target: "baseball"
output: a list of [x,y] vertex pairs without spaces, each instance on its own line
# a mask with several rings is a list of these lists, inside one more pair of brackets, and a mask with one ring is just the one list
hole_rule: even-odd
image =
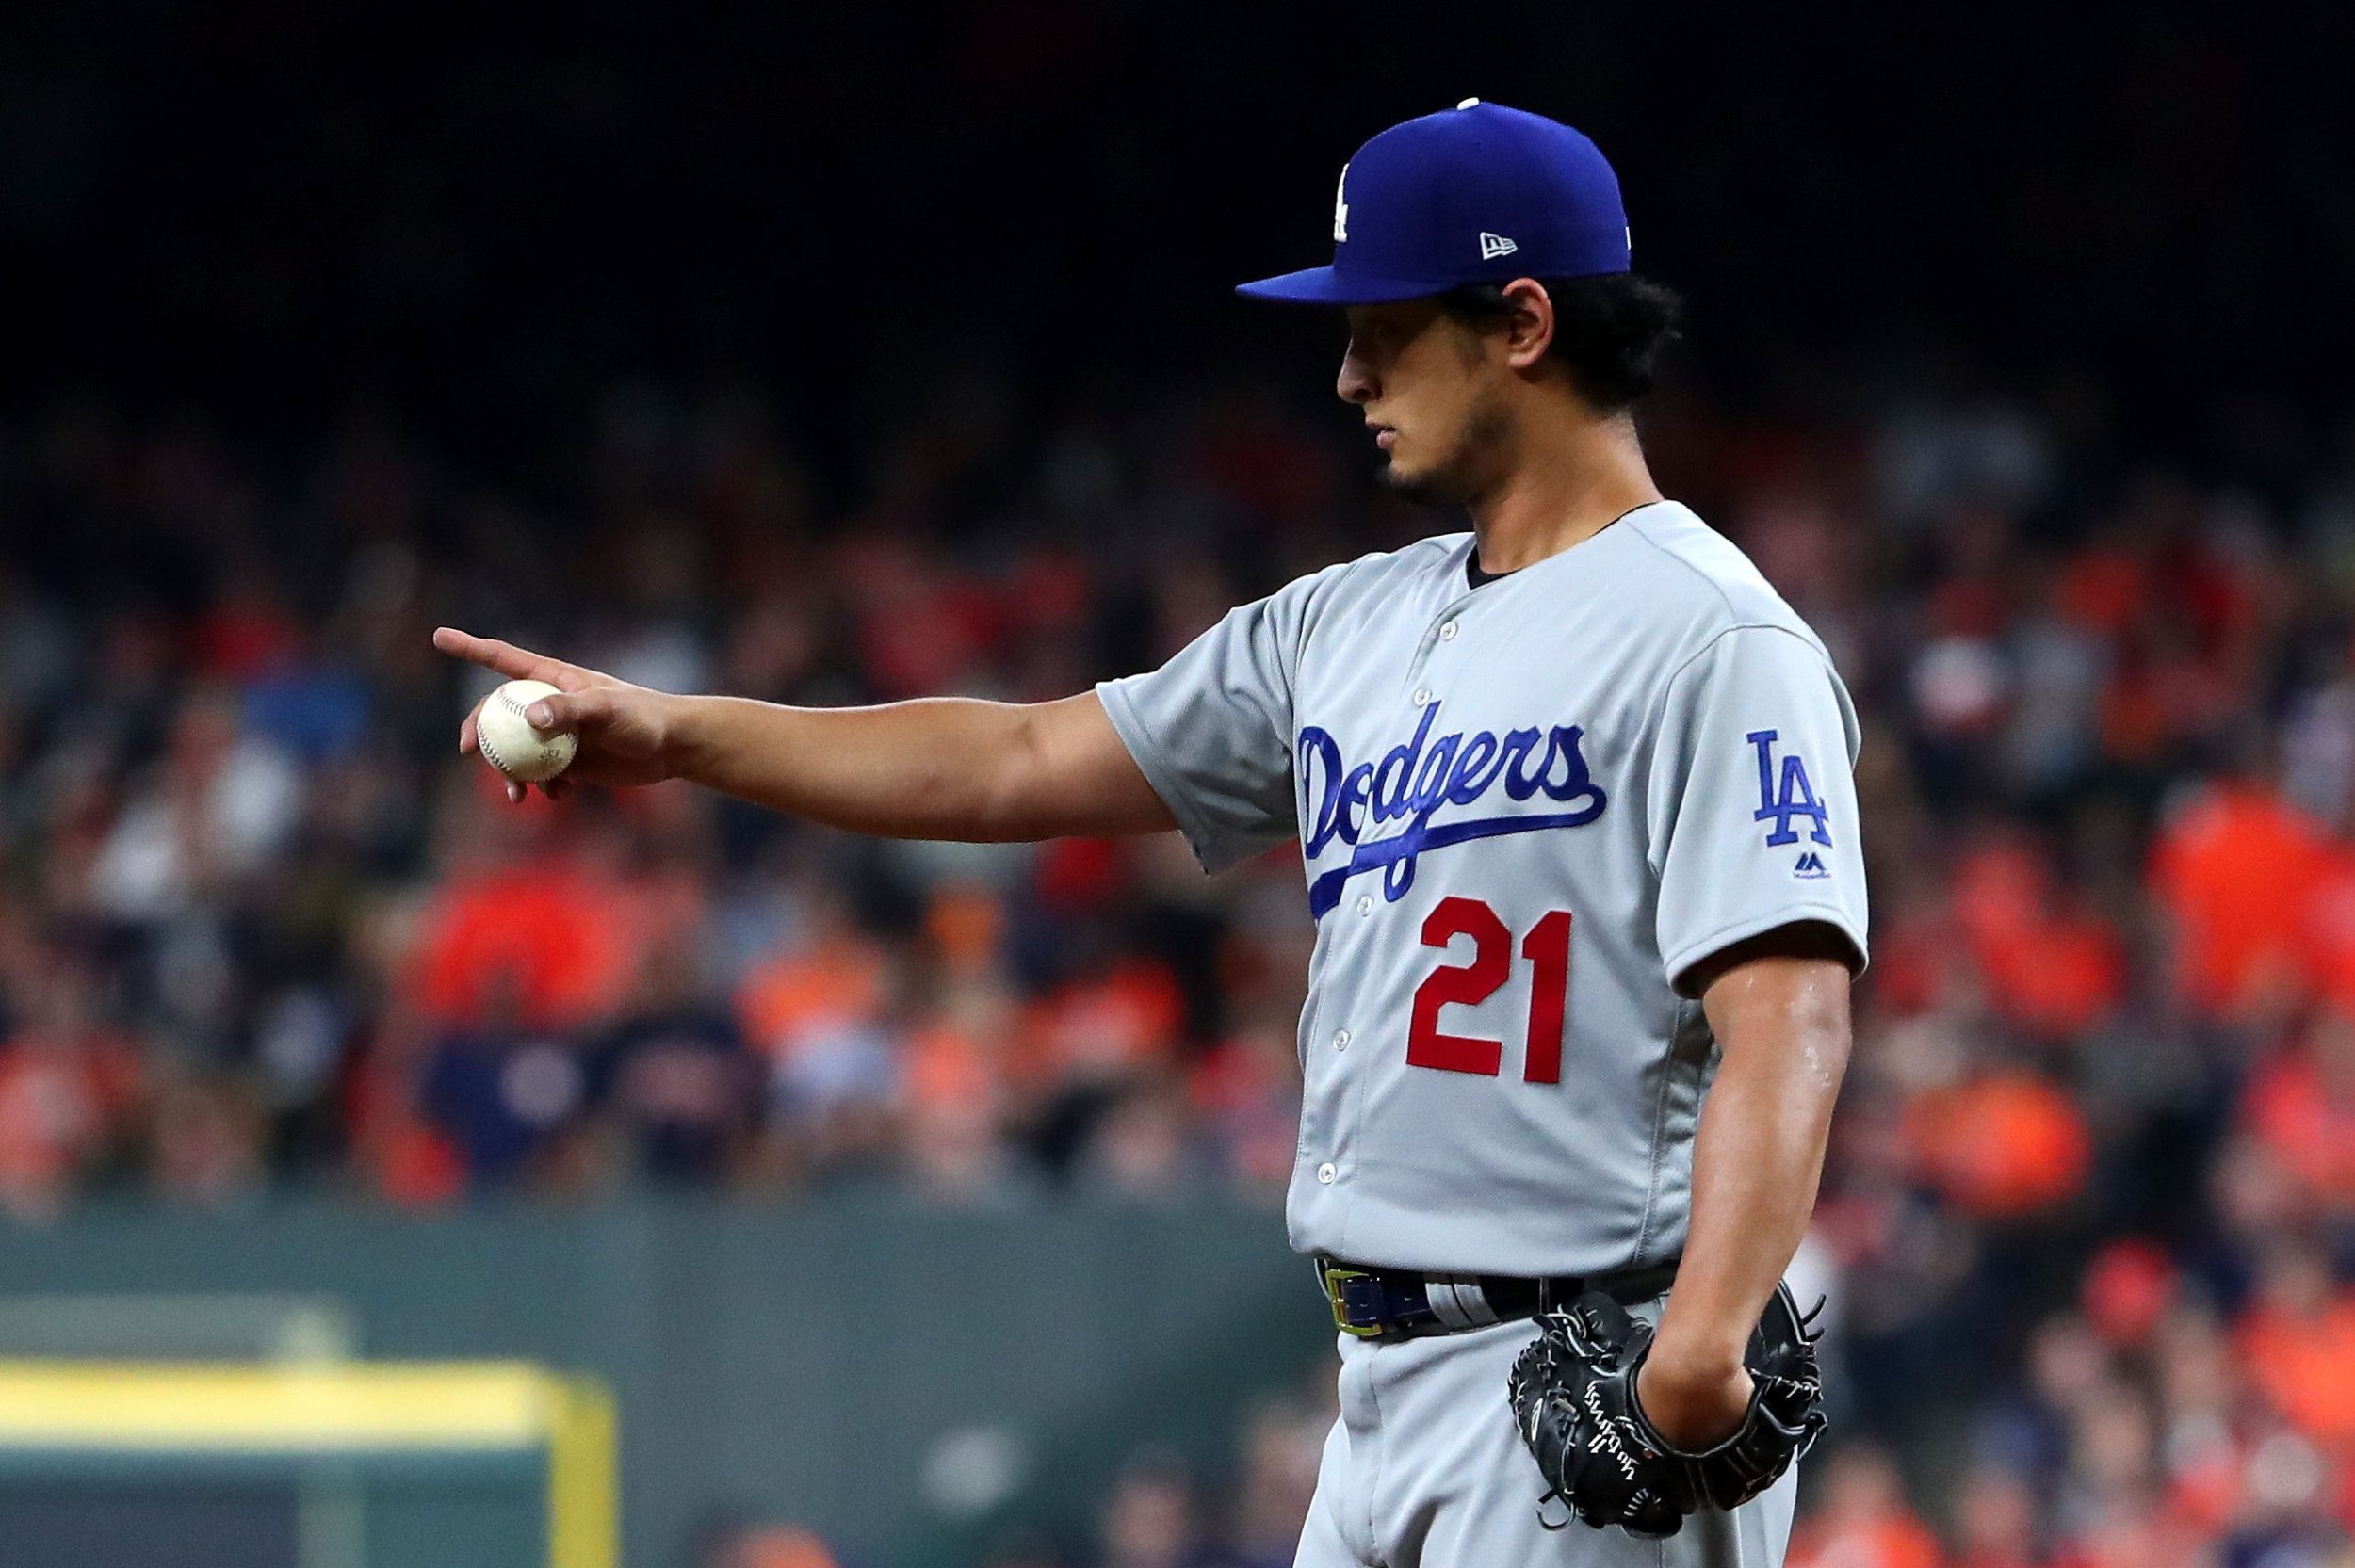
[[537,783],[554,778],[574,761],[577,738],[570,733],[544,733],[534,728],[526,718],[526,710],[532,702],[557,693],[558,687],[538,680],[514,680],[500,686],[483,704],[477,718],[477,741],[482,758],[506,777],[518,783]]

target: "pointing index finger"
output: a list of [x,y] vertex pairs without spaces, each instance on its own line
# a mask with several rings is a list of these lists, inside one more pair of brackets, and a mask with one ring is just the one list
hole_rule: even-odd
[[558,673],[567,669],[561,663],[495,639],[477,637],[453,627],[440,627],[433,633],[433,642],[438,651],[477,664],[512,679],[541,679],[555,684]]

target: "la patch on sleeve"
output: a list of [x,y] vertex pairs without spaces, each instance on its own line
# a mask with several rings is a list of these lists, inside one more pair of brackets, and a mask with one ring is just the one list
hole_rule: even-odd
[[[1778,754],[1778,730],[1761,730],[1748,733],[1745,738],[1756,751],[1760,802],[1752,820],[1772,825],[1764,842],[1771,849],[1801,842],[1800,822],[1805,821],[1807,837],[1813,845],[1830,847],[1833,842],[1827,827],[1828,811],[1811,785],[1803,757],[1792,749]],[[1810,880],[1829,877],[1829,868],[1813,848],[1799,852],[1792,874],[1796,878]]]

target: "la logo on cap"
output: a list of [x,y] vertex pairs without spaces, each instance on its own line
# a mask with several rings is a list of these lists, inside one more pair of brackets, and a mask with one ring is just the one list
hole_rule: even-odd
[[1348,236],[1346,227],[1349,209],[1346,201],[1346,182],[1348,167],[1345,163],[1337,188],[1332,238],[1337,242],[1345,242]]

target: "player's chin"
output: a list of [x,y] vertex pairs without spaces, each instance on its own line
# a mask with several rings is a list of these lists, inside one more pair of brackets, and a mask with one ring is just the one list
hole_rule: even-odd
[[1444,488],[1429,471],[1401,464],[1394,455],[1376,472],[1379,481],[1392,493],[1405,500],[1416,502],[1444,502],[1449,498]]

